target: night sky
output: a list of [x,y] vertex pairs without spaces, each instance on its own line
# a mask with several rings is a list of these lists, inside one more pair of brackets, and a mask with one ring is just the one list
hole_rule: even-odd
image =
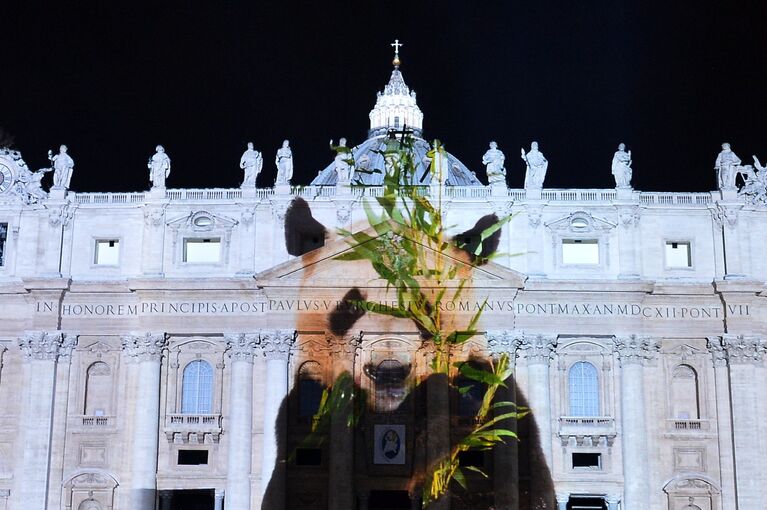
[[327,141],[345,135],[353,145],[365,140],[370,110],[390,75],[393,39],[403,42],[401,67],[406,83],[417,92],[427,138],[439,137],[449,150],[486,181],[480,158],[493,138],[505,152],[509,186],[522,188],[524,169],[518,150],[536,139],[550,162],[545,188],[615,187],[609,164],[619,141],[634,152],[634,187],[643,190],[707,191],[715,187],[713,164],[722,142],[727,141],[746,164],[753,154],[767,161],[767,3],[703,2],[480,2],[468,0],[450,3],[392,2],[207,2],[201,7],[189,2],[143,10],[133,3],[56,2],[37,9],[34,2],[9,2],[1,14],[0,127],[12,134],[27,163],[35,169],[48,165],[46,151],[66,142],[76,163],[72,186],[75,191],[139,191],[149,188],[147,162],[158,142],[164,145],[173,162],[168,187],[237,187],[243,178],[237,163],[248,140],[265,154],[259,187],[271,186],[275,177],[274,154],[284,137],[291,141],[296,169],[295,184],[306,184],[334,158]]

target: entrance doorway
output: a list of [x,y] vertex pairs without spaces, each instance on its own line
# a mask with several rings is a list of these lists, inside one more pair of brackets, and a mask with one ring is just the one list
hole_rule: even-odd
[[369,510],[411,510],[412,506],[411,500],[407,491],[379,490],[374,490],[369,492],[368,506]]
[[571,496],[567,505],[567,510],[607,510],[607,506],[603,497],[587,496]]
[[199,489],[197,490],[182,490],[162,491],[160,497],[160,510],[214,510],[214,489]]

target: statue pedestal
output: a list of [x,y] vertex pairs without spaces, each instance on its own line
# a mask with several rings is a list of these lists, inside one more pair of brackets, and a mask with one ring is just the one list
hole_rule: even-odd
[[619,200],[631,200],[633,197],[633,188],[629,187],[620,187],[616,189],[616,198]]
[[276,184],[274,188],[276,196],[277,195],[290,195],[291,191],[291,187],[290,184],[286,183],[287,184]]
[[164,199],[166,195],[166,188],[164,187],[152,187],[148,193],[148,197],[152,199]]
[[508,190],[506,184],[502,182],[498,182],[490,184],[491,192],[491,197],[504,197],[508,195]]
[[738,199],[738,190],[735,186],[730,188],[720,188],[720,192],[722,200],[729,201],[733,201]]
[[534,188],[536,189],[526,189],[526,199],[529,200],[540,200],[542,196],[542,189],[538,188]]
[[243,198],[256,198],[256,187],[254,186],[249,186],[247,187],[242,187],[241,189]]
[[55,186],[50,189],[49,195],[49,199],[54,200],[65,200],[67,192],[66,188],[59,186]]
[[350,181],[336,184],[336,196],[350,196],[352,193]]

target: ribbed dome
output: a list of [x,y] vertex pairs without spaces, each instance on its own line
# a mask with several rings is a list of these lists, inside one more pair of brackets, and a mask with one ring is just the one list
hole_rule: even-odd
[[[352,178],[352,183],[373,186],[383,185],[383,179],[385,168],[385,162],[382,153],[387,149],[387,135],[378,135],[370,138],[361,144],[353,148],[352,152],[356,166],[356,170]],[[469,170],[464,164],[451,154],[448,153],[448,160],[450,167],[450,172],[446,184],[452,186],[483,186],[474,173]],[[432,176],[428,168],[428,162],[423,160],[431,149],[428,142],[420,137],[416,137],[414,143],[416,170],[414,182],[402,184],[425,185],[430,184]],[[312,181],[311,185],[337,185],[337,174],[335,170],[335,164],[331,163]],[[377,169],[381,172],[371,172]]]
[[404,126],[413,130],[416,135],[420,135],[423,124],[423,114],[417,104],[415,91],[411,91],[406,84],[399,68],[395,67],[392,72],[390,79],[383,92],[378,92],[375,107],[369,112],[370,126],[368,136],[382,135],[391,129],[401,130]]

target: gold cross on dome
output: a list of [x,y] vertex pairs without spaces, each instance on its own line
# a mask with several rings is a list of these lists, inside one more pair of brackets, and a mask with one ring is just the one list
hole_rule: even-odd
[[399,40],[395,38],[395,42],[389,45],[395,48],[395,58],[399,57],[398,56],[399,47],[403,46],[403,44],[399,43]]

